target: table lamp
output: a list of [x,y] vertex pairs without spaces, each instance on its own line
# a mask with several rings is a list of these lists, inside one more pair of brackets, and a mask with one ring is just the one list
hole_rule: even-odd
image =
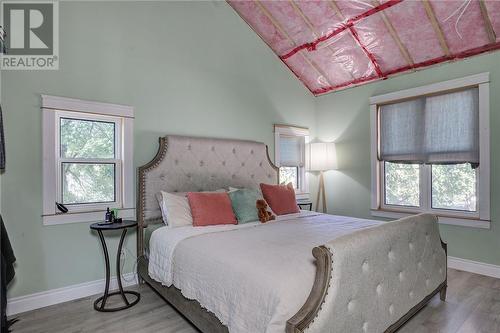
[[320,200],[322,203],[322,212],[326,213],[326,198],[323,172],[325,171],[337,169],[337,160],[335,143],[327,143],[320,142],[316,143],[310,143],[308,151],[308,162],[307,171],[319,171],[320,175],[318,189],[316,204],[316,211],[318,211]]

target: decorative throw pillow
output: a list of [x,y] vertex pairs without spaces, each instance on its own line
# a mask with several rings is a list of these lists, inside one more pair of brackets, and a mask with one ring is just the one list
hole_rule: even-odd
[[[185,198],[188,206],[189,212],[190,213],[189,203],[187,200],[187,193],[189,192],[171,192],[161,191],[157,193],[156,192],[155,196],[158,202],[162,215],[162,219],[165,225],[169,225],[167,209],[165,200],[163,198],[163,194],[161,193],[166,193],[170,195],[180,196]],[[218,189],[214,191],[202,191],[205,192],[214,192],[221,193],[228,192],[224,189]],[[192,216],[191,218],[191,225],[192,223]]]
[[294,213],[299,213],[300,211],[297,205],[296,200],[294,189],[292,183],[285,185],[274,185],[261,183],[260,185],[264,198],[271,208],[273,212],[277,215],[282,215]]
[[251,222],[259,220],[258,213],[256,206],[256,201],[263,198],[261,192],[256,189],[238,189],[231,191],[231,187],[228,194],[231,200],[232,208],[235,214],[239,224]]
[[193,226],[203,226],[229,224],[237,224],[237,221],[232,209],[231,201],[227,193],[189,192],[187,196],[191,208],[191,212],[193,219]]
[[163,191],[161,191],[162,197],[162,204],[160,205],[162,212],[163,219],[166,224],[171,227],[188,226],[193,224],[193,218],[191,214],[190,206],[187,197],[182,195],[174,194]]

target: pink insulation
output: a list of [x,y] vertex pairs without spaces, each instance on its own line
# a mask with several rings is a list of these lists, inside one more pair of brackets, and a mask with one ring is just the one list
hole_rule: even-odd
[[500,49],[500,0],[430,0],[426,1],[406,0],[291,0],[287,1],[231,0],[227,1],[233,8],[269,46],[312,93],[316,95],[386,78],[399,73],[416,70],[439,63],[463,58],[486,52]]

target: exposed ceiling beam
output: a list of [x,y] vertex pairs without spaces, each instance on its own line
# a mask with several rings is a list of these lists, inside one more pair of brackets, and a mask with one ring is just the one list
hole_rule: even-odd
[[[375,57],[366,47],[361,41],[358,34],[352,26],[349,26],[349,30],[356,44],[358,44],[362,49],[365,54],[369,59],[369,60],[372,64],[373,65],[376,72],[379,77],[384,77],[384,76],[377,61],[376,61]],[[345,21],[345,17],[335,1],[336,0],[332,0],[327,3],[329,3],[331,8],[335,11],[338,17],[343,21]]]
[[488,12],[486,5],[485,6],[484,0],[479,0],[479,2],[480,8],[484,23],[485,29],[487,33],[488,37],[490,43],[495,43],[496,41],[496,34],[493,28]]
[[[314,26],[307,16],[306,16],[300,8],[295,2],[294,0],[289,0],[290,3],[293,8],[297,14],[299,14],[311,31],[316,39],[320,37],[316,30]],[[326,46],[331,52],[334,57],[336,54],[336,50],[330,45]],[[346,70],[346,71],[350,76],[353,80],[354,78],[352,72]]]
[[[405,59],[408,64],[408,65],[413,66],[414,62],[409,52],[405,46],[402,42],[394,27],[387,16],[382,10],[380,13],[383,21],[387,29],[392,37],[396,43],[402,55]],[[374,0],[373,3],[375,6],[379,6],[380,2],[378,0]]]
[[334,0],[328,2],[331,8],[335,11],[337,15],[342,21],[345,20],[345,17],[338,6]]
[[295,2],[294,0],[289,0],[289,2],[293,8],[296,13],[300,15],[303,20],[309,28],[313,34],[315,38],[318,38],[319,36],[315,29],[313,25],[307,17],[303,12],[298,6]]
[[[262,3],[258,0],[254,0],[255,3],[266,17],[268,18],[273,25],[279,32],[283,36],[289,40],[295,48],[297,44],[291,36],[285,31],[281,25],[273,16]],[[306,54],[305,55],[303,50],[299,52],[306,62],[321,76],[325,79],[328,85],[332,86],[332,84],[328,78],[328,77],[314,61]]]
[[422,3],[424,6],[427,15],[435,32],[437,36],[443,52],[446,56],[450,56],[452,54],[451,53],[448,46],[443,32],[437,20],[433,10],[432,6],[429,1],[430,0],[423,0]]
[[[289,51],[289,52],[280,56],[280,58],[284,60],[292,56],[299,51],[303,49],[313,50],[317,49],[319,44],[322,44],[326,41],[338,35],[347,29],[351,29],[353,25],[357,22],[386,9],[396,5],[404,1],[405,0],[388,0],[381,5],[371,8],[371,9],[346,20],[343,25],[335,29],[327,34],[320,37],[313,41],[302,44]],[[352,0],[355,1],[360,1],[358,0]]]

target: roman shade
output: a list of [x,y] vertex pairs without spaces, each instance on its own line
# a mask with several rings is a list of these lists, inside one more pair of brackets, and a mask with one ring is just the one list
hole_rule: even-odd
[[404,163],[433,164],[447,164],[470,163],[475,169],[479,164],[479,104],[478,87],[438,95],[426,96],[392,104],[382,105],[379,110],[379,160],[384,161]]
[[304,164],[302,154],[303,148],[304,150],[305,138],[302,136],[292,136],[280,135],[279,141],[280,157],[279,166],[286,167],[300,167]]

